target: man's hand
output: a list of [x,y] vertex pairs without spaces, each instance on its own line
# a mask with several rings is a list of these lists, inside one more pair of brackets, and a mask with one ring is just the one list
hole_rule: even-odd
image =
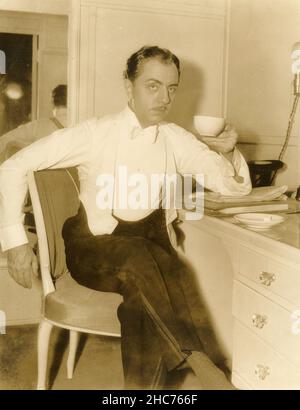
[[223,154],[227,154],[233,151],[238,139],[238,135],[234,128],[227,124],[223,132],[216,137],[212,137],[200,136],[200,138],[199,139],[207,145],[208,145],[210,149],[219,153]]
[[16,282],[22,286],[26,288],[32,288],[32,274],[38,277],[38,263],[37,258],[29,244],[25,244],[20,246],[13,248],[7,251],[7,257],[8,269],[9,273]]
[[[238,138],[238,135],[234,128],[231,125],[227,124],[223,132],[216,137],[208,137],[202,136],[200,137],[201,141],[208,145],[210,149],[218,153],[223,155],[226,159],[232,163],[234,151]],[[238,183],[243,183],[244,178],[238,175],[237,174],[234,168],[235,174],[233,177]]]

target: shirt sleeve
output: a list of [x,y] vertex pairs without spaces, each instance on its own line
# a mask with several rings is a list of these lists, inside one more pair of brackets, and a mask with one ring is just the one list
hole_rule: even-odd
[[7,147],[10,143],[21,144],[25,141],[26,141],[27,133],[27,129],[29,129],[31,135],[35,133],[35,126],[34,122],[32,122],[28,124],[30,125],[25,124],[18,127],[1,136],[0,141],[0,165],[6,159],[5,152]]
[[34,171],[45,169],[63,168],[76,166],[88,160],[91,151],[90,147],[92,135],[91,120],[73,127],[56,131],[50,135],[37,141],[18,152],[3,163],[0,167],[0,240],[2,251],[24,244],[28,242],[23,224],[24,216],[22,210],[28,187],[27,184],[27,174],[30,170]]
[[[202,174],[204,177],[205,188],[224,195],[233,196],[240,196],[247,195],[252,189],[251,181],[247,164],[243,156],[237,148],[234,149],[232,162],[227,159],[223,156],[209,149],[209,147],[200,141],[192,134],[180,127],[174,124],[169,124],[169,133],[173,142],[174,151],[177,168],[180,174]],[[240,176],[238,182],[236,176]]]

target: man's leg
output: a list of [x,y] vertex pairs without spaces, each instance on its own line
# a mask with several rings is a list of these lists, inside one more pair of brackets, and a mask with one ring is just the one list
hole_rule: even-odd
[[[168,343],[161,343],[162,348],[158,349],[159,353],[164,352],[169,369],[175,367],[185,359],[186,355],[182,350],[197,349],[201,342],[195,344],[194,340],[191,341],[181,322],[177,322],[173,307],[174,300],[170,301],[170,296],[159,265],[148,248],[148,241],[138,237],[121,237],[110,235],[100,237],[93,237],[87,240],[66,243],[67,262],[71,273],[75,280],[81,284],[96,290],[117,292],[123,296],[125,304],[122,309],[129,312],[131,306],[135,306],[130,302],[139,296],[143,310],[133,309],[130,314],[123,314],[121,323],[123,334],[127,331],[128,338],[135,338],[138,332],[140,338],[144,340],[148,337],[146,333],[149,328],[149,316],[154,323],[159,321],[160,333],[155,331],[159,336],[165,338]],[[164,270],[170,267],[168,254],[164,263]],[[125,349],[128,356],[132,350]],[[149,315],[149,307],[154,315]],[[147,304],[146,314],[145,316],[145,304]],[[147,359],[151,368],[151,360]],[[148,322],[143,319],[147,317]],[[137,346],[134,350],[138,351]]]
[[121,325],[121,331],[122,337],[121,346],[123,367],[125,383],[125,389],[159,389],[163,387],[165,383],[167,370],[160,344],[150,319],[145,310],[140,297],[134,297],[130,298],[125,298],[124,302],[118,307],[118,315]]
[[[168,370],[172,370],[183,362],[188,355],[188,351],[202,350],[201,344],[195,332],[191,331],[191,326],[185,327],[186,318],[189,325],[188,309],[185,304],[176,285],[176,273],[172,271],[172,256],[156,245],[141,237],[121,237],[114,235],[104,235],[100,237],[92,237],[66,243],[67,262],[73,277],[81,284],[97,290],[117,292],[123,295],[125,304],[118,310],[122,329],[122,350],[125,376],[127,386],[140,383],[144,388],[153,386],[153,381],[159,373],[159,363],[163,364],[162,354]],[[141,374],[143,367],[153,378]],[[131,304],[135,297],[139,298],[139,305]],[[154,342],[145,349],[147,342],[150,338]],[[196,369],[201,361],[191,362]],[[150,330],[154,323],[154,336]],[[144,346],[144,351],[140,350],[139,346]]]
[[204,352],[193,351],[191,355],[186,359],[188,363],[201,385],[203,390],[235,390],[235,388],[226,377],[223,371],[220,370]]

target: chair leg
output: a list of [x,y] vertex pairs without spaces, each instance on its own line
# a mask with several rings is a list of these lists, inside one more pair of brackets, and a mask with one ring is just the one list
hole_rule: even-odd
[[47,363],[50,337],[53,325],[42,319],[39,326],[38,333],[38,373],[37,390],[46,390]]
[[68,355],[67,364],[67,375],[68,379],[72,379],[73,375],[75,360],[77,348],[79,340],[79,332],[71,330],[70,331],[69,351]]

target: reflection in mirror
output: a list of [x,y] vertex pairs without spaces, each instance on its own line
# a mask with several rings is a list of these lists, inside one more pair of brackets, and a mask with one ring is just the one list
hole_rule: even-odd
[[67,126],[67,98],[68,20],[67,16],[0,11],[0,49],[5,53],[6,61],[5,74],[0,74],[0,164],[21,149],[39,139],[49,135],[58,129]]
[[37,80],[33,76],[32,69],[34,62],[32,61],[34,44],[33,35],[28,35],[9,33],[0,33],[0,49],[5,53],[6,59],[6,75],[2,75],[0,81],[0,135],[1,135],[15,128],[19,125],[27,122],[34,118],[36,113],[36,107],[32,107],[32,83]]

